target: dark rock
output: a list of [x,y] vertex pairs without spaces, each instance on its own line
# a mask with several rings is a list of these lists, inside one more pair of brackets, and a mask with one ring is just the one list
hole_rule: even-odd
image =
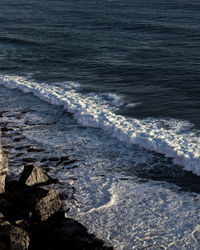
[[6,185],[6,193],[0,195],[0,210],[6,217],[10,221],[15,222],[19,220],[25,220],[31,222],[35,221],[39,222],[47,219],[60,210],[64,205],[60,198],[58,191],[54,190],[47,190],[40,188],[36,186],[24,186],[13,182]]
[[14,148],[17,150],[22,150],[27,149],[31,147],[30,145],[23,145],[25,146],[20,146]]
[[78,160],[68,160],[70,161],[66,161],[61,164],[65,165],[68,165],[76,162]]
[[3,132],[13,131],[13,129],[11,128],[6,127],[2,127],[1,130]]
[[9,160],[9,165],[17,165],[18,161],[16,160]]
[[0,212],[2,212],[9,221],[13,222],[24,218],[28,218],[28,214],[31,209],[32,205],[32,199],[33,194],[31,194],[30,190],[29,192],[24,188],[19,188],[19,186],[14,183],[14,180],[11,185],[13,186],[11,188],[10,183],[6,185],[6,191],[5,193],[0,195]]
[[6,150],[4,147],[4,152],[5,154],[9,154],[10,152],[10,150]]
[[46,183],[52,180],[47,174],[44,170],[36,166],[30,165],[26,166],[25,166],[20,178],[19,182],[28,186],[32,186],[37,184]]
[[57,157],[51,157],[47,159],[50,161],[59,161],[59,158]]
[[9,149],[13,148],[13,145],[12,144],[8,145],[9,144],[5,145],[4,144],[4,149]]
[[49,159],[45,158],[41,158],[43,159],[39,162],[45,162]]
[[4,220],[1,220],[0,223],[0,249],[3,250],[24,250],[28,249],[30,241],[30,239],[28,233],[24,230],[22,228],[11,225],[8,221]]
[[16,154],[17,157],[19,157],[25,154],[21,152],[21,153]]
[[57,166],[61,164],[63,164],[63,162],[68,161],[69,161],[69,157],[65,156],[61,156],[63,157],[60,157],[60,159],[58,163],[57,162]]
[[13,208],[14,210],[14,208],[13,204],[6,199],[7,198],[1,197],[0,198],[0,211],[1,213],[6,214],[12,211]]
[[[60,209],[64,207],[64,203],[61,200],[58,191],[54,190],[50,190],[40,199],[39,200],[37,196],[35,207],[35,211],[38,218],[39,217],[41,221],[45,221],[46,220],[55,213],[59,211]],[[44,191],[46,191],[45,189]]]
[[44,151],[44,149],[36,148],[30,148],[26,151],[31,152],[40,152]]
[[24,158],[23,161],[26,162],[30,163],[35,162],[37,162],[37,159],[36,158],[32,158],[28,157],[30,158]]
[[69,157],[65,156],[62,156],[61,158],[60,156],[60,162],[61,164],[64,160],[65,161],[69,160]]
[[73,163],[77,162],[77,160],[73,160],[75,159],[72,160],[60,161],[56,164],[57,166],[62,165],[69,165]]
[[14,142],[18,142],[22,140],[23,138],[18,137],[13,140]]
[[69,167],[66,169],[74,169],[80,167],[78,165],[74,165],[76,166]]

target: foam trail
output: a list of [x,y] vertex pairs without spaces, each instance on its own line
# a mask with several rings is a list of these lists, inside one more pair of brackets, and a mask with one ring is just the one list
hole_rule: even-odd
[[[100,128],[112,135],[114,137],[120,140],[128,143],[137,144],[147,149],[161,153],[168,157],[172,157],[175,164],[183,165],[185,169],[194,173],[200,176],[200,151],[199,147],[200,143],[200,138],[191,133],[178,133],[176,128],[165,129],[158,121],[151,119],[141,120],[129,118],[114,114],[104,103],[97,102],[96,96],[88,95],[83,95],[77,92],[76,88],[72,86],[65,90],[57,85],[57,86],[34,82],[23,77],[4,75],[0,76],[0,77],[0,85],[14,89],[18,89],[26,93],[30,93],[51,104],[56,105],[62,105],[68,112],[73,113],[74,117],[80,125],[91,127]],[[180,121],[177,125],[181,128],[182,125]]]

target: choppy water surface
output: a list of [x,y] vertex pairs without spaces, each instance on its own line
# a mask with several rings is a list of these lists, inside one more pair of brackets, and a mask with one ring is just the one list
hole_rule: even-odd
[[119,249],[199,249],[199,184],[200,166],[199,132],[200,127],[199,112],[200,103],[199,74],[199,57],[200,5],[198,1],[135,1],[97,1],[91,0],[83,1],[21,1],[1,0],[0,16],[0,118],[1,126],[14,129],[4,131],[3,143],[10,159],[10,178],[19,174],[23,165],[32,160],[50,171],[51,175],[59,178],[60,182],[56,187],[66,196],[66,200],[71,203],[71,211],[66,215],[77,219],[108,243]]

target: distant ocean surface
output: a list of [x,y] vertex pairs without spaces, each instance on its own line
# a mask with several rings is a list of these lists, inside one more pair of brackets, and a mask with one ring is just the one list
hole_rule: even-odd
[[[67,216],[78,219],[82,223],[93,233],[118,249],[200,249],[200,197],[197,188],[193,188],[191,178],[200,178],[200,79],[200,2],[196,0],[189,1],[183,0],[84,0],[54,0],[0,0],[0,110],[32,110],[25,119],[36,122],[41,121],[56,123],[51,127],[44,126],[22,131],[23,135],[29,140],[55,150],[58,154],[64,151],[74,155],[79,161],[78,168],[59,170],[52,166],[52,174],[61,179],[66,183],[71,179],[76,190],[75,196],[78,203],[71,204],[73,208]],[[21,120],[21,125],[25,124],[25,120]]]

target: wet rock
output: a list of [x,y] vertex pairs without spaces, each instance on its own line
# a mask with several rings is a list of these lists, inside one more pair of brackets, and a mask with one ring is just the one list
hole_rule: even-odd
[[31,147],[30,145],[23,145],[25,146],[20,146],[14,148],[17,150],[22,150],[27,149]]
[[78,161],[76,160],[67,160],[65,161],[60,161],[56,164],[57,166],[62,165],[69,165],[74,163]]
[[13,128],[6,127],[2,127],[1,130],[3,132],[13,131]]
[[59,161],[59,158],[57,157],[51,157],[47,159],[50,161]]
[[28,249],[30,241],[30,239],[28,233],[24,230],[22,228],[11,225],[8,221],[4,220],[1,220],[0,225],[0,249],[3,250],[24,250]]
[[[9,165],[13,165],[18,163],[18,161],[14,160],[9,160]],[[12,159],[13,159],[13,158],[12,157]]]
[[51,181],[53,179],[47,175],[46,171],[36,166],[30,165],[26,166],[25,166],[20,178],[19,182],[28,186],[32,186],[38,184],[46,183]]
[[36,148],[30,148],[26,151],[31,152],[40,152],[44,151],[44,149]]
[[28,157],[30,158],[23,158],[23,161],[26,162],[30,163],[37,162],[37,159],[35,158]]
[[73,169],[78,168],[78,165],[74,165],[76,166],[69,167],[66,169]]
[[43,197],[37,197],[37,201],[35,205],[35,210],[37,217],[39,217],[41,221],[45,221],[55,213],[59,211],[60,209],[64,207],[64,203],[61,200],[58,191],[51,189],[53,190],[46,191],[48,190],[44,190],[43,194]]
[[9,149],[13,148],[13,145],[12,144],[8,144],[4,146],[5,149]]
[[20,157],[24,155],[24,153],[19,153],[15,155],[18,157]]
[[18,142],[22,140],[23,138],[18,137],[13,140],[14,142]]
[[71,160],[63,162],[63,165],[68,165],[76,162],[78,160]]
[[48,160],[45,156],[44,158],[42,158],[40,162],[46,162]]
[[63,157],[60,157],[60,159],[58,163],[58,165],[61,164],[65,161],[69,161],[69,157],[65,156],[61,156]]
[[60,156],[60,161],[70,160],[69,159],[69,157],[67,156],[62,156],[61,158]]

